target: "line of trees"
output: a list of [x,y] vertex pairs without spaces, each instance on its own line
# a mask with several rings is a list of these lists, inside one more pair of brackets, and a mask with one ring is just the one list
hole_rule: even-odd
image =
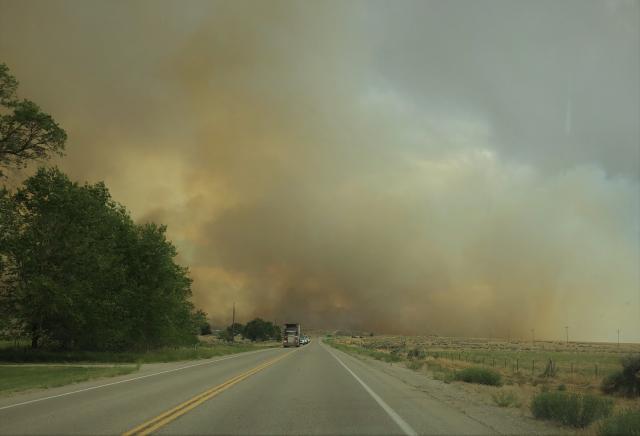
[[253,341],[261,341],[274,340],[278,341],[282,340],[281,327],[269,321],[265,321],[260,318],[256,318],[245,325],[238,323],[230,325],[223,330],[219,332],[219,338],[227,341],[231,341],[234,335],[240,334],[243,338]]
[[[206,314],[195,310],[191,302],[191,282],[187,269],[175,263],[176,249],[166,237],[166,227],[152,223],[134,224],[125,207],[114,201],[104,183],[78,184],[57,168],[41,168],[14,191],[0,187],[0,335],[13,338],[29,338],[34,349],[44,344],[73,349],[107,350],[146,349],[163,346],[196,343],[197,334],[206,320]],[[4,64],[0,64],[0,178],[6,177],[1,168],[22,168],[30,161],[62,153],[67,135],[48,114],[44,114],[34,103],[16,98],[17,83]]]

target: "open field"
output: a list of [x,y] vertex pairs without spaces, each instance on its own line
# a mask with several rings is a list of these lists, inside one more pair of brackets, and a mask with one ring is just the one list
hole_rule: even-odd
[[[603,378],[622,368],[620,362],[624,356],[640,354],[640,344],[617,344],[538,341],[534,343],[514,340],[508,341],[466,338],[451,338],[428,336],[331,336],[326,343],[350,354],[364,356],[387,362],[391,365],[401,365],[447,383],[454,382],[458,373],[467,368],[487,368],[500,374],[503,385],[499,387],[455,382],[459,387],[470,395],[481,395],[486,403],[520,409],[524,415],[531,416],[530,407],[532,398],[538,393],[548,390],[560,390],[606,397],[599,391]],[[640,409],[640,400],[615,396],[610,398],[614,401],[615,410]],[[585,431],[587,435],[596,431],[595,425]],[[548,370],[549,361],[553,362],[554,371]]]
[[552,379],[563,383],[594,384],[599,385],[600,380],[620,368],[620,358],[630,354],[640,354],[640,344],[619,344],[574,342],[544,341],[529,342],[515,340],[507,341],[495,339],[454,338],[427,336],[376,336],[374,337],[340,337],[338,342],[348,345],[356,345],[365,349],[400,356],[405,356],[412,351],[441,362],[444,366],[453,368],[474,365],[491,367],[501,372],[507,379],[515,382],[538,379],[544,372],[549,362],[553,362],[556,372]]
[[138,366],[102,366],[98,367],[82,366],[25,365],[0,365],[0,395],[31,389],[42,388],[50,388],[85,381],[92,379],[106,377],[112,377],[131,373],[137,370]]

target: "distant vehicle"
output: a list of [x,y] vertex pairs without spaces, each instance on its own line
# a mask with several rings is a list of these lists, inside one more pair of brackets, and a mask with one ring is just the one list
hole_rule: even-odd
[[284,325],[283,347],[289,347],[293,346],[298,347],[301,345],[301,339],[302,335],[301,330],[301,325],[296,323],[290,323]]
[[301,339],[301,344],[305,345],[309,343],[310,341],[309,337],[305,335],[303,335]]

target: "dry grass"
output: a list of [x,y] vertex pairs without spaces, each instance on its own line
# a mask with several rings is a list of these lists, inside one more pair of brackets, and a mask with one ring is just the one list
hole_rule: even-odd
[[[600,391],[601,382],[604,377],[621,369],[621,359],[625,356],[640,353],[640,344],[618,344],[597,343],[538,341],[534,343],[515,340],[507,341],[495,339],[438,337],[434,336],[367,336],[357,337],[343,336],[334,338],[336,343],[358,350],[358,354],[378,355],[385,353],[404,360],[407,367],[430,375],[435,379],[451,382],[457,373],[467,368],[480,366],[489,368],[500,373],[505,386],[501,388],[477,385],[459,384],[460,389],[481,393],[489,404],[519,408],[523,414],[531,416],[530,405],[533,398],[542,391],[565,390],[572,393],[602,395]],[[611,397],[615,404],[615,410],[640,410],[640,401],[615,396]],[[586,434],[595,434],[597,430],[588,428],[580,431]],[[553,368],[548,368],[550,359],[553,363]]]
[[[561,384],[581,390],[589,391],[598,389],[604,377],[620,369],[620,359],[627,355],[640,352],[640,344],[618,344],[595,343],[538,341],[534,343],[514,340],[509,341],[466,338],[455,338],[428,336],[377,336],[359,338],[343,337],[339,338],[339,343],[355,345],[366,349],[409,356],[417,350],[426,353],[426,359],[434,358],[442,367],[457,371],[472,366],[484,366],[499,371],[507,384],[520,384],[527,383],[555,387]],[[555,374],[549,377],[543,376],[550,360],[554,362]]]

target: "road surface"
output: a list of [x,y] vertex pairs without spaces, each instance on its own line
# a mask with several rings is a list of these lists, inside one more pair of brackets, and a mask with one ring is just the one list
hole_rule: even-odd
[[367,363],[332,348],[316,340],[304,347],[292,349],[269,349],[201,361],[153,365],[137,374],[0,398],[0,434],[342,434],[489,434],[498,432],[494,426],[488,425]]

